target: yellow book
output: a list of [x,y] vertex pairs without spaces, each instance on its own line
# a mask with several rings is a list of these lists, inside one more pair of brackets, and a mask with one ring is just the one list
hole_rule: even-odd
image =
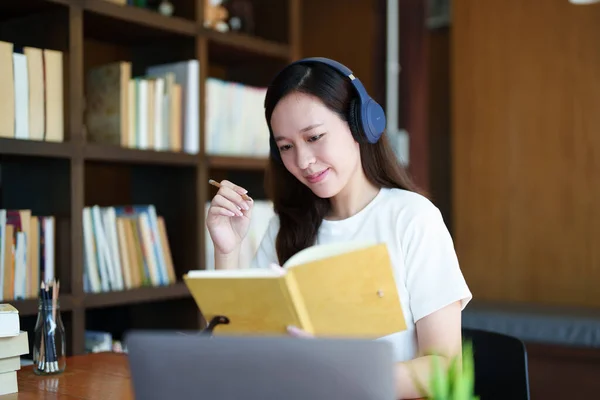
[[196,270],[188,272],[183,278],[202,314],[208,322],[215,316],[226,316],[229,322],[215,328],[215,334],[287,334],[286,326],[294,325],[318,336],[334,336],[375,338],[406,330],[406,325],[389,254],[385,244],[358,245],[353,242],[340,244],[318,245],[300,251],[285,263],[283,273],[268,267],[251,269],[223,270]]

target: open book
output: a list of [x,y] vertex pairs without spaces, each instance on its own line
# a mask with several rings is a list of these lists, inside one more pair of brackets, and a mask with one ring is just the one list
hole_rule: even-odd
[[183,276],[184,280],[204,317],[208,321],[217,316],[225,316],[230,322],[215,327],[215,334],[286,334],[286,327],[291,324],[317,336],[338,336],[375,338],[405,330],[406,325],[397,289],[389,254],[385,244],[361,245],[354,243],[318,245],[300,251],[284,264],[284,272],[267,267],[263,268],[228,270],[194,270]]

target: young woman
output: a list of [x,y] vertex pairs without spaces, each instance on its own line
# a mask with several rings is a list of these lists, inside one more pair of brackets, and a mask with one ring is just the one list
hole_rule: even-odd
[[[374,240],[386,243],[391,256],[408,329],[382,338],[394,344],[398,399],[422,397],[414,380],[428,385],[433,354],[445,361],[461,352],[461,312],[472,297],[461,272],[451,238],[438,209],[425,197],[419,193],[393,154],[385,135],[379,137],[385,123],[383,112],[376,104],[367,109],[366,94],[358,81],[342,66],[333,62],[305,61],[287,66],[272,82],[266,96],[265,111],[271,137],[271,153],[267,175],[267,187],[276,215],[272,220],[253,262],[254,267],[281,265],[299,250],[318,243],[357,240]],[[252,201],[243,200],[244,189],[224,180],[208,211],[207,225],[215,247],[215,268],[237,268],[239,247],[247,231],[252,211]]]

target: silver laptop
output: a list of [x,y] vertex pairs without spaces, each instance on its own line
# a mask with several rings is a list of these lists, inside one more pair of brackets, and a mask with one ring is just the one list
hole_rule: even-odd
[[307,339],[287,337],[263,337],[207,336],[196,333],[137,331],[131,331],[126,338],[132,382],[135,399],[142,400],[168,399],[245,400],[395,400],[392,346],[388,342],[353,339]]

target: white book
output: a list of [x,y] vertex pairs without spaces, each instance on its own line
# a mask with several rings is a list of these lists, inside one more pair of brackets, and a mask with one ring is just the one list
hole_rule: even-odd
[[167,64],[157,65],[147,68],[147,75],[153,77],[163,77],[168,73],[173,73],[175,77],[175,82],[181,85],[183,102],[182,109],[183,145],[184,152],[196,155],[199,151],[199,68],[199,64],[198,60],[193,59],[185,61]]
[[0,373],[0,395],[5,395],[19,392],[18,391],[17,371],[10,371],[8,372]]
[[112,269],[110,257],[107,253],[108,251],[107,243],[104,232],[102,221],[100,214],[100,210],[98,206],[92,206],[91,209],[95,243],[96,243],[96,255],[101,278],[101,285],[104,292],[110,291],[113,287],[114,280],[112,274]]
[[136,141],[137,147],[140,149],[149,149],[148,124],[148,81],[144,79],[139,79],[136,81],[137,87],[137,108]]
[[5,245],[6,241],[5,242],[6,228],[6,209],[0,209],[0,299],[4,298],[3,294],[4,280],[4,270],[5,268],[4,263],[6,247]]
[[96,249],[91,211],[90,207],[85,207],[83,211],[84,251],[85,263],[85,267],[91,292],[98,293],[102,291],[100,275],[96,255]]
[[113,290],[124,290],[122,268],[121,266],[117,232],[116,225],[116,215],[113,207],[107,207],[102,210],[105,232],[110,255],[112,259],[112,263],[114,282]]
[[14,356],[10,357],[2,358],[0,360],[0,373],[10,372],[13,371],[17,371],[21,369],[21,361],[20,356]]
[[20,331],[20,325],[19,312],[14,306],[10,304],[5,303],[0,305],[0,337],[10,337],[17,336]]
[[14,299],[26,299],[26,282],[27,262],[26,258],[27,252],[27,237],[25,232],[17,232],[16,236],[15,255],[15,262],[14,289]]
[[44,278],[46,282],[52,281],[55,277],[55,255],[54,251],[55,247],[55,222],[54,217],[43,217],[44,225],[44,238],[45,242],[44,253],[45,260],[44,261]]
[[163,120],[163,110],[162,110],[164,102],[165,80],[164,78],[157,78],[155,81],[154,106],[154,148],[159,151],[168,149],[168,143],[164,143],[163,127],[164,129]]
[[13,53],[14,87],[15,115],[15,138],[20,139],[29,139],[29,90],[27,60],[26,55],[19,53]]

